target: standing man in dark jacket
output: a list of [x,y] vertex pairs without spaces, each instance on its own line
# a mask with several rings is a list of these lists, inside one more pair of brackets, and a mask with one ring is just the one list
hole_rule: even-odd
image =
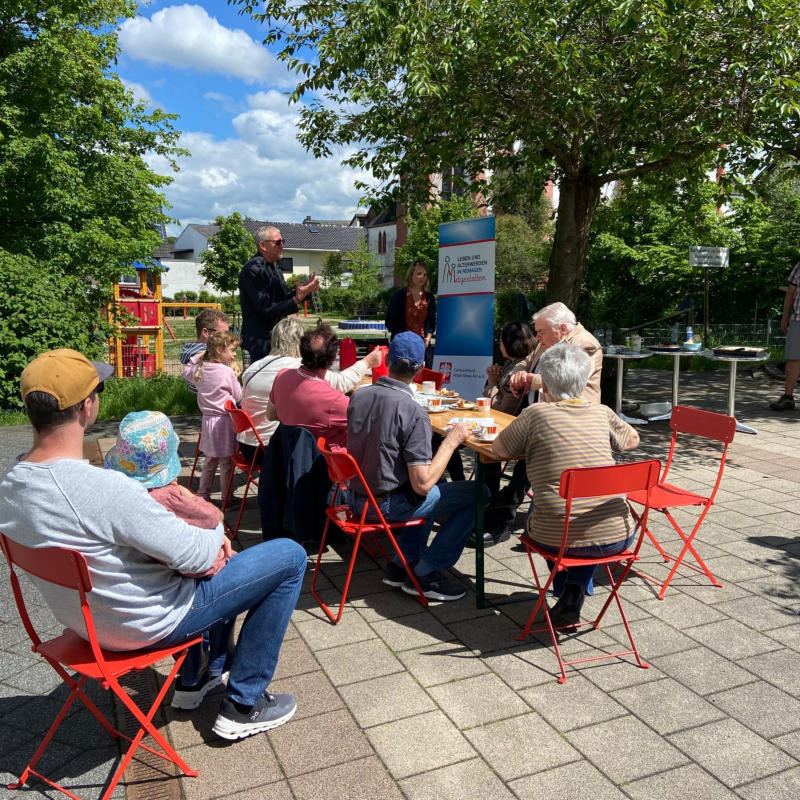
[[242,346],[248,351],[253,362],[269,354],[272,327],[280,320],[296,312],[305,299],[319,289],[319,281],[313,273],[308,283],[298,286],[295,292],[288,291],[278,263],[282,257],[284,241],[278,229],[270,225],[257,229],[254,237],[258,253],[245,264],[239,276],[239,293],[242,312]]

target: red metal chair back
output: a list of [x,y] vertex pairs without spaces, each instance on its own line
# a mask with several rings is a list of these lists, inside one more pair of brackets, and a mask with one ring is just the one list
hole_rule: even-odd
[[222,512],[226,509],[230,498],[235,470],[238,469],[246,474],[247,480],[236,523],[234,527],[228,530],[229,537],[233,540],[237,536],[246,503],[250,485],[257,484],[257,480],[260,473],[260,460],[259,455],[263,453],[265,446],[251,417],[248,412],[237,407],[229,398],[225,403],[224,408],[229,415],[235,434],[251,431],[258,443],[251,458],[247,457],[237,450],[233,457],[234,468],[231,472],[227,487],[223,495]]
[[414,382],[421,383],[424,381],[434,381],[436,390],[440,390],[446,379],[446,373],[436,371],[423,367],[414,378]]
[[736,420],[732,417],[716,413],[685,406],[677,405],[672,411],[670,422],[670,426],[674,433],[685,433],[699,436],[718,441],[727,445],[733,441],[736,430]]
[[[196,777],[199,773],[189,767],[152,723],[152,717],[172,684],[184,660],[189,647],[202,642],[201,636],[175,646],[121,652],[104,650],[98,640],[92,612],[87,595],[92,589],[92,582],[85,557],[79,551],[53,547],[32,548],[17,542],[0,533],[0,547],[8,563],[10,583],[21,621],[33,644],[32,650],[48,661],[70,690],[68,697],[18,781],[7,788],[21,788],[32,774],[52,787],[73,798],[77,796],[34,769],[75,699],[79,699],[112,737],[127,739],[131,744],[101,798],[107,800],[112,794],[138,747],[177,765],[186,776]],[[38,579],[76,592],[84,623],[84,632],[80,633],[67,629],[58,637],[45,641],[40,638],[28,611],[17,573],[17,568]],[[148,668],[169,657],[175,659],[171,670],[150,708],[144,713],[120,684],[119,679],[128,673]],[[140,728],[133,738],[114,728],[84,691],[83,686],[88,678],[95,679],[103,689],[112,691],[138,722]],[[149,734],[160,747],[160,752],[140,742],[145,734]],[[67,670],[77,673],[74,678]]]
[[562,473],[559,490],[560,497],[569,501],[575,498],[597,497],[612,495],[626,495],[630,492],[650,488],[657,482],[661,464],[657,459],[648,461],[583,468],[568,469]]

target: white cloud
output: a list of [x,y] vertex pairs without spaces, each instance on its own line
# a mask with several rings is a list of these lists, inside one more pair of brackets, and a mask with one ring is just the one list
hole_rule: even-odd
[[203,98],[212,102],[216,103],[225,111],[233,113],[239,110],[241,106],[233,97],[219,92],[210,91],[203,94]]
[[147,105],[153,105],[153,100],[149,92],[142,84],[127,80],[124,78],[120,77],[122,84],[133,93],[136,103],[141,102]]
[[218,73],[243,80],[247,83],[262,83],[287,87],[295,85],[291,75],[263,46],[255,41],[243,30],[226,28],[199,6],[186,4],[168,7],[156,12],[150,19],[140,16],[125,21],[121,26],[119,37],[122,48],[131,58],[206,72]]

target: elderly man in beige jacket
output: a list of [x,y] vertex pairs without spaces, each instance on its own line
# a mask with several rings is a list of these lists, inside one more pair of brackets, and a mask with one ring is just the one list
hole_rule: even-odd
[[[543,353],[553,345],[564,342],[576,345],[586,352],[592,362],[592,370],[582,396],[585,401],[599,404],[601,393],[602,348],[598,340],[578,322],[573,312],[563,302],[556,302],[542,308],[532,316],[537,346],[528,358],[525,366],[511,376],[510,387],[513,393],[518,396],[527,391],[529,405],[540,401],[539,392],[542,385],[541,377],[538,373],[538,363]],[[509,539],[513,527],[517,507],[522,500],[529,486],[524,461],[518,461],[509,482],[493,499],[486,513],[486,530],[484,534],[484,548]]]

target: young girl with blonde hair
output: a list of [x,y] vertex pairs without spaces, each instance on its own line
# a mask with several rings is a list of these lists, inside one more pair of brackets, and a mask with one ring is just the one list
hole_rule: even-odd
[[236,450],[236,440],[230,418],[224,407],[228,400],[238,404],[242,391],[233,364],[240,340],[233,333],[226,331],[215,331],[208,339],[205,352],[192,358],[183,371],[183,378],[196,384],[198,405],[202,414],[201,441],[200,450],[206,455],[197,494],[206,500],[210,499],[211,490],[216,472],[219,467],[221,489],[223,493],[227,487],[233,467],[232,456]]

